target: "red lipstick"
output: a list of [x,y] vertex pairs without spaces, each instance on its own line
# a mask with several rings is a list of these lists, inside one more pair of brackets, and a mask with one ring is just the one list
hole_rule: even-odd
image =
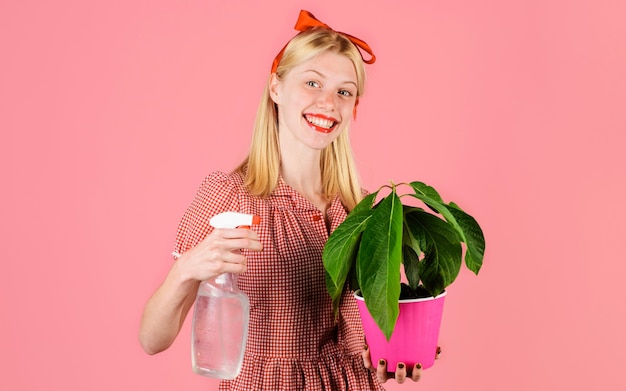
[[320,114],[305,114],[304,117],[309,126],[315,130],[324,133],[330,133],[335,129],[338,122],[336,119]]

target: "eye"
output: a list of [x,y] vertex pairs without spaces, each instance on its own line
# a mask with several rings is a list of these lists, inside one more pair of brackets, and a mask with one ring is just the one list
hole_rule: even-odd
[[339,94],[345,97],[349,97],[353,96],[353,94],[352,92],[348,90],[343,89],[338,91]]
[[320,86],[319,83],[318,83],[314,81],[307,81],[306,84],[307,85],[311,87],[318,88]]

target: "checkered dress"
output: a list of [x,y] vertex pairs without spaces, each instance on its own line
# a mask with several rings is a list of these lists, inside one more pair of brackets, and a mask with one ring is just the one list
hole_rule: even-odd
[[[265,198],[251,196],[244,186],[241,174],[228,174],[216,171],[204,180],[194,200],[182,218],[177,234],[176,251],[183,252],[194,246],[210,232],[209,218],[223,211],[235,211],[260,215],[261,223],[253,228],[258,234],[263,245],[263,252],[246,252],[248,271],[239,276],[239,288],[247,294],[250,300],[250,321],[248,338],[242,371],[235,380],[220,382],[220,390],[328,390],[383,390],[374,375],[363,366],[361,355],[364,339],[354,298],[348,292],[344,298],[338,322],[334,320],[330,299],[325,286],[325,278],[321,255],[328,233],[323,214],[310,202],[281,180],[273,193]],[[327,212],[332,231],[346,218],[346,211],[336,197]]]

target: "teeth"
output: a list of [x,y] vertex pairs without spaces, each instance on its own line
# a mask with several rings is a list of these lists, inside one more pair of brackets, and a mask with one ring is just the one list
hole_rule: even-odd
[[327,129],[329,129],[334,125],[334,121],[333,121],[312,116],[306,116],[307,121],[311,123],[316,126]]

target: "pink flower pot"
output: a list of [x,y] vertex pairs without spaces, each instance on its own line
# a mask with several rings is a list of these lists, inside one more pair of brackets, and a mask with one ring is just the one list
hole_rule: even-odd
[[423,370],[430,367],[434,364],[438,343],[438,339],[446,291],[435,298],[431,297],[427,298],[400,300],[400,311],[396,325],[389,341],[385,337],[371,316],[366,306],[364,299],[355,293],[366,340],[370,350],[372,363],[376,366],[380,359],[386,359],[388,371],[394,371],[399,361],[410,367],[421,362]]

